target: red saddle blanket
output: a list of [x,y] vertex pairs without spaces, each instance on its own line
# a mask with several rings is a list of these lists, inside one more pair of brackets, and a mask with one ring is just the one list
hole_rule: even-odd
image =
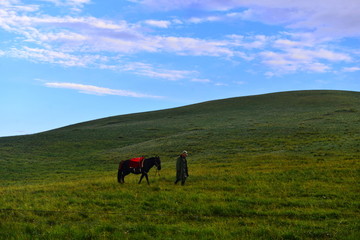
[[129,160],[129,167],[132,168],[139,168],[143,167],[143,160],[146,158],[144,157],[136,157],[138,158],[133,158]]

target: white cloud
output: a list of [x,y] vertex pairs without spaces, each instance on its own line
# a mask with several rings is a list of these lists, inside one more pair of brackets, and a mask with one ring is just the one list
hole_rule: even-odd
[[227,37],[232,40],[229,43],[229,45],[232,45],[245,48],[246,49],[250,49],[263,48],[271,41],[271,37],[270,37],[263,35],[244,36],[242,35],[233,34],[227,36]]
[[328,72],[330,69],[331,68],[323,63],[318,62],[314,62],[312,63],[306,64],[301,67],[305,70],[307,70],[311,72],[319,72],[317,73]]
[[190,80],[193,82],[205,83],[209,83],[212,81],[208,79],[206,79],[195,78]]
[[[299,1],[277,0],[267,1],[269,0],[209,0],[205,1],[193,0],[143,0],[138,2],[152,8],[159,10],[168,10],[192,8],[208,11],[225,11],[224,16],[229,17],[236,17],[245,20],[258,21],[270,24],[283,24],[290,28],[315,30],[316,34],[323,36],[339,37],[360,36],[360,13],[358,0],[345,0],[341,1],[335,0],[307,0]],[[242,9],[247,8],[241,12],[225,12],[228,11]],[[206,19],[197,22],[205,21]]]
[[304,46],[304,43],[303,43],[299,41],[295,41],[287,39],[277,39],[274,43],[276,47],[281,48],[287,48],[300,47]]
[[[19,58],[23,58],[28,59],[32,61],[57,64],[67,67],[88,67],[92,66],[97,67],[103,69],[108,69],[116,71],[124,71],[131,72],[134,74],[148,77],[152,78],[163,79],[174,81],[183,79],[188,78],[198,73],[196,71],[180,70],[167,69],[160,67],[156,67],[150,64],[143,63],[139,62],[128,63],[124,65],[112,65],[108,62],[113,60],[108,57],[100,55],[81,55],[79,56],[71,54],[55,51],[43,49],[25,47],[21,49],[12,49],[9,54],[13,57]],[[0,56],[7,54],[4,52],[0,52]]]
[[[310,38],[306,35],[292,35],[284,32],[282,35],[268,39],[266,43],[268,47],[257,54],[258,58],[267,66],[273,69],[267,76],[274,75],[299,72],[301,71],[322,73],[331,71],[333,66],[331,65],[341,62],[351,62],[354,60],[352,56],[347,53],[335,51],[331,49],[333,47],[329,44],[319,43]],[[306,39],[303,41],[300,39]]]
[[[15,33],[21,36],[24,42],[32,42],[37,44],[43,48],[46,47],[49,51],[50,48],[63,49],[69,52],[99,52],[104,51],[110,53],[124,53],[129,54],[141,52],[171,52],[180,55],[207,56],[217,56],[232,57],[237,54],[231,47],[231,41],[213,40],[209,39],[205,40],[195,38],[151,35],[144,35],[140,30],[136,24],[130,24],[125,21],[113,21],[100,19],[92,17],[55,17],[37,14],[34,16],[30,16],[12,11],[0,11],[0,27],[10,32]],[[172,24],[168,21],[147,20],[146,23],[153,26],[166,28]]]
[[[65,66],[95,67],[119,71],[128,71],[138,75],[174,81],[187,78],[194,79],[194,71],[166,69],[143,63],[131,63],[125,64],[119,60],[124,56],[133,56],[139,53],[169,53],[182,56],[204,56],[217,57],[235,61],[239,59],[247,61],[258,60],[270,68],[272,72],[292,73],[300,71],[319,72],[332,71],[332,65],[341,62],[353,62],[353,57],[348,53],[341,52],[329,44],[329,39],[316,37],[312,32],[284,32],[269,36],[259,34],[255,35],[245,35],[231,34],[219,39],[204,39],[197,37],[182,37],[181,34],[155,35],[145,31],[141,24],[167,29],[176,24],[183,24],[181,20],[164,21],[152,19],[133,24],[123,20],[109,20],[93,17],[68,16],[58,17],[43,15],[36,5],[22,5],[20,1],[10,0],[4,0],[0,4],[5,8],[0,10],[0,28],[18,36],[12,48],[6,51],[0,51],[0,55],[8,55],[12,57],[25,58],[33,61],[57,64]],[[314,9],[305,1],[301,3],[290,3],[286,1],[274,0],[274,6],[263,0],[253,0],[254,4],[250,6],[250,0],[238,1],[234,0],[226,1],[215,0],[205,1],[192,0],[170,1],[164,0],[154,1],[147,0],[139,2],[153,6],[165,3],[164,7],[179,8],[191,7],[208,10],[218,10],[216,14],[199,18],[195,17],[189,20],[194,22],[211,21],[220,21],[225,18],[253,19],[254,14],[261,14],[261,21],[272,23],[279,22],[270,10],[285,11],[291,8],[297,17],[285,15],[284,24],[293,27],[294,22],[301,23],[298,17],[307,12],[299,14],[300,9]],[[62,6],[83,6],[91,2],[87,0],[43,0]],[[244,12],[237,11],[238,7],[249,8]],[[315,6],[323,6],[318,1],[314,0]],[[223,16],[220,11],[224,11]]]
[[332,56],[337,54],[335,53],[329,54],[328,56],[324,56],[320,55],[321,51],[317,52],[318,51],[312,51],[301,49],[292,49],[286,52],[280,52],[266,51],[259,54],[262,59],[262,62],[280,73],[292,73],[300,71],[317,72],[326,72],[330,70],[330,66],[319,61],[323,59],[328,60],[333,60]]
[[70,7],[71,10],[77,12],[81,11],[81,10],[85,4],[88,4],[92,1],[90,0],[42,0],[40,1],[46,2],[50,2],[56,5],[57,6],[63,6]]
[[184,24],[182,23],[184,22],[179,19],[174,19],[173,18],[172,23],[177,24]]
[[19,58],[23,58],[38,62],[52,63],[57,64],[68,67],[78,66],[83,67],[96,64],[99,62],[105,62],[107,59],[107,57],[99,55],[83,55],[79,56],[62,52],[44,49],[24,47],[22,49],[18,49],[14,48],[9,51],[9,55],[13,57]]
[[244,85],[248,83],[244,81],[243,81],[234,81],[235,84],[240,85]]
[[128,97],[143,98],[161,98],[163,97],[143,94],[130,91],[106,88],[90,85],[86,85],[74,83],[67,83],[53,82],[44,83],[46,87],[55,88],[61,88],[68,89],[77,90],[81,93],[96,95],[112,95]]
[[214,22],[223,20],[223,17],[219,16],[209,16],[205,17],[192,17],[187,21],[191,23],[197,23],[195,24],[206,22]]
[[330,61],[350,61],[351,57],[347,55],[347,54],[334,52],[326,49],[321,48],[319,49],[312,49],[310,50],[302,48],[291,48],[286,50],[288,58],[301,61],[310,61],[313,59],[322,59]]
[[235,55],[235,51],[230,48],[228,41],[205,40],[201,39],[184,37],[162,37],[158,36],[152,40],[157,43],[159,50],[170,52],[174,52],[180,55],[205,56],[218,56],[231,57]]
[[344,67],[343,70],[345,72],[353,72],[360,71],[360,67]]
[[228,1],[220,0],[209,0],[205,1],[195,0],[139,0],[135,2],[137,2],[156,9],[159,10],[171,10],[176,9],[189,8],[190,7],[199,9],[216,10],[226,10],[232,7],[232,4],[237,1],[231,0],[226,0]]
[[171,24],[171,22],[170,21],[160,20],[148,20],[144,21],[145,24],[156,27],[161,28],[168,28]]
[[226,83],[219,82],[214,84],[216,85],[214,86],[220,86],[218,87],[224,86],[228,86],[228,84]]
[[267,73],[266,71],[264,75],[269,78],[276,76],[276,75],[278,75],[273,72],[268,71]]
[[169,80],[174,81],[190,77],[190,76],[195,74],[197,73],[193,71],[179,70],[172,70],[161,68],[156,68],[153,66],[149,64],[138,62],[134,62],[136,63],[125,64],[127,65],[121,67],[122,72],[123,71],[129,71],[135,74],[149,77],[153,78],[157,78]]

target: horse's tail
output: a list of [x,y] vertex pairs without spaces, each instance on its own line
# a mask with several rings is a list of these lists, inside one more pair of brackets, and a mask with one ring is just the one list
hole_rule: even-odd
[[123,182],[122,181],[123,169],[123,165],[125,161],[124,160],[120,162],[119,165],[117,178],[119,183]]

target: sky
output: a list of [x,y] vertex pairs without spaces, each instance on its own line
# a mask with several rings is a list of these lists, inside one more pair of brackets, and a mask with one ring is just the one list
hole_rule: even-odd
[[172,108],[212,100],[285,91],[322,89],[360,91],[360,0],[354,0],[155,0],[0,0],[0,137],[5,136],[32,134],[86,121],[112,116]]

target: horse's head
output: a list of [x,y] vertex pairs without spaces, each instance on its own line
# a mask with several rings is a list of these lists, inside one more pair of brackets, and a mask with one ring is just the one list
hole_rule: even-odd
[[158,170],[161,170],[161,161],[159,156],[156,156],[154,159],[155,166],[156,166]]

